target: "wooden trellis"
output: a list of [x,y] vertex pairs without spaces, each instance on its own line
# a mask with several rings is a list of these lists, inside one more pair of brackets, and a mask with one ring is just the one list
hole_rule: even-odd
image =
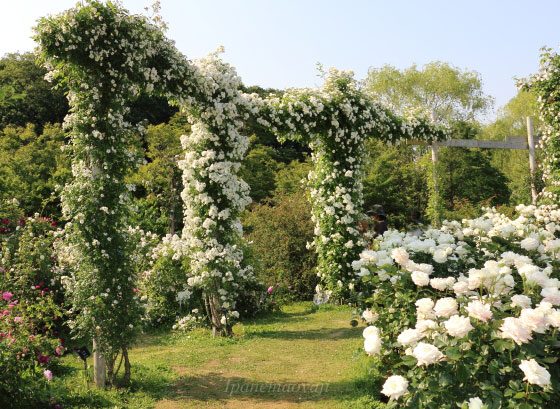
[[[437,173],[436,173],[438,158],[438,146],[489,149],[517,149],[529,151],[529,157],[531,188],[532,203],[536,205],[537,193],[535,185],[535,173],[536,167],[535,150],[540,148],[538,145],[538,141],[534,134],[533,126],[531,117],[526,117],[527,136],[518,136],[516,135],[506,136],[506,141],[454,139],[440,142],[431,143],[432,151],[432,157],[434,181],[434,188],[437,195]],[[428,145],[427,142],[415,140],[408,140],[406,144],[415,145]],[[436,224],[439,224],[439,215],[436,214]]]

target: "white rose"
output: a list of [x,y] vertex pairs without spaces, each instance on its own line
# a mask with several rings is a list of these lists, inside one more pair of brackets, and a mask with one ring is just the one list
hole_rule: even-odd
[[531,237],[528,237],[520,242],[520,246],[524,249],[528,251],[536,250],[539,246],[540,242],[536,239]]
[[445,291],[448,287],[448,282],[446,279],[442,278],[434,278],[430,280],[430,286],[439,291]]
[[434,317],[433,309],[434,305],[435,305],[433,300],[429,298],[424,298],[417,300],[415,304],[417,308],[417,314],[419,318],[425,318],[425,319]]
[[517,318],[511,317],[506,317],[501,327],[499,328],[501,332],[500,335],[503,338],[507,338],[511,339],[518,345],[524,344],[529,342],[532,338],[531,331],[522,321]]
[[522,295],[515,295],[511,297],[511,306],[514,307],[527,308],[531,307],[531,300],[528,296]]
[[459,281],[453,285],[453,290],[457,296],[467,293],[469,290],[469,286],[467,282],[465,281]]
[[449,317],[457,312],[458,307],[457,303],[455,299],[450,297],[446,297],[438,300],[435,305],[434,310],[436,317]]
[[535,309],[522,309],[519,319],[522,323],[532,331],[539,333],[544,333],[547,327],[546,314],[542,311]]
[[478,300],[476,300],[469,303],[466,308],[470,316],[481,321],[486,322],[491,318],[493,314],[490,308],[490,305],[484,303]]
[[415,328],[416,326],[416,329],[423,333],[425,333],[430,329],[434,329],[438,327],[438,325],[435,321],[427,319],[421,319],[417,321]]
[[411,278],[415,285],[420,286],[425,286],[429,284],[430,283],[430,279],[428,274],[420,271],[415,271],[411,274]]
[[560,310],[554,310],[546,316],[547,322],[550,325],[556,328],[560,328]]
[[438,263],[445,263],[447,260],[447,253],[446,251],[442,249],[439,249],[435,251],[433,255],[433,260]]
[[406,346],[415,343],[424,337],[423,333],[417,329],[406,329],[398,336],[397,340],[401,345]]
[[402,247],[398,247],[398,248],[393,249],[391,253],[391,257],[399,264],[405,267],[409,260],[409,255],[407,251]]
[[474,329],[471,324],[469,317],[462,317],[458,315],[454,315],[448,319],[450,320],[445,321],[444,325],[447,331],[451,336],[455,337],[462,338],[467,335],[470,331]]
[[560,305],[560,292],[558,288],[556,287],[548,287],[542,289],[541,294],[544,298],[542,300],[548,302],[554,305]]
[[522,360],[519,366],[523,372],[525,376],[523,379],[528,381],[529,383],[538,385],[544,388],[546,386],[551,384],[551,376],[549,372],[543,367],[538,364],[533,358],[529,360]]
[[372,355],[379,354],[381,350],[382,343],[378,333],[374,333],[365,338],[364,343],[364,349],[367,354],[371,356]]
[[429,365],[441,360],[444,356],[438,348],[430,344],[421,342],[413,349],[413,355],[418,361],[417,366],[425,365]]
[[477,397],[473,398],[470,398],[468,404],[468,409],[482,409],[483,407],[483,403],[481,399]]
[[408,393],[408,383],[407,379],[401,376],[397,375],[393,375],[388,378],[385,382],[382,389],[381,393],[387,396],[391,399],[397,399],[402,396]]
[[367,326],[363,331],[363,337],[366,338],[370,337],[371,336],[379,336],[379,330],[377,327],[373,326]]
[[375,313],[369,309],[365,309],[362,314],[362,318],[368,323],[372,323],[376,321],[378,318],[378,314]]

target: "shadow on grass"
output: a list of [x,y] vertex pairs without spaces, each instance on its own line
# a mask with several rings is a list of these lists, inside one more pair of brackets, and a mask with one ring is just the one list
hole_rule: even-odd
[[279,330],[261,331],[249,334],[249,338],[287,339],[325,340],[354,339],[359,338],[364,328],[358,328],[348,327],[346,328],[335,328],[313,329],[291,330]]
[[206,374],[186,375],[175,385],[174,392],[167,396],[168,400],[186,402],[190,401],[208,404],[219,404],[226,408],[228,401],[237,400],[260,402],[289,402],[294,403],[310,401],[333,400],[353,400],[371,396],[369,392],[358,388],[354,380],[318,383],[297,382],[293,383],[283,381],[275,382],[261,382],[241,377],[227,377],[215,372],[211,372]]

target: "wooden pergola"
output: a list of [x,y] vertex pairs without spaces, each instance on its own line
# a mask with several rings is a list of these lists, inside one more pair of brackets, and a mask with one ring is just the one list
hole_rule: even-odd
[[[535,185],[535,171],[536,167],[535,150],[541,148],[538,146],[539,141],[535,136],[531,117],[526,117],[527,132],[527,136],[519,136],[515,135],[507,136],[505,141],[465,139],[453,139],[445,141],[432,143],[432,155],[434,186],[436,193],[438,189],[437,176],[438,146],[470,148],[493,149],[516,149],[529,151],[529,159],[531,183],[531,189],[532,203],[536,205],[537,193]],[[429,145],[425,142],[416,140],[407,140],[407,144],[412,145]],[[436,223],[439,223],[439,215],[436,215]]]

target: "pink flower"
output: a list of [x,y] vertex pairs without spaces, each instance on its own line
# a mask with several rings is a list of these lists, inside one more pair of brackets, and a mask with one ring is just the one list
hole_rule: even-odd
[[53,376],[52,372],[50,370],[46,369],[43,373],[46,379],[50,382],[52,380]]
[[66,349],[62,346],[60,345],[56,347],[55,352],[59,356],[64,354],[65,350]]
[[267,291],[268,294],[271,295],[274,289],[274,287],[272,286],[270,286]]
[[132,290],[136,293],[140,291],[138,288],[134,288],[134,290]]
[[6,301],[10,301],[13,296],[13,294],[9,292],[3,292],[2,295],[2,299]]
[[22,317],[20,316],[16,316],[15,318],[14,316],[14,321],[15,323],[19,323],[22,319]]

